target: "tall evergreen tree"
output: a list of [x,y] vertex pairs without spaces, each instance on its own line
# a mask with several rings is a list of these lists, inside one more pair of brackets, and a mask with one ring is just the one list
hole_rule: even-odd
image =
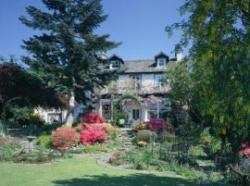
[[66,125],[71,126],[73,122],[73,112],[75,105],[75,100],[79,103],[85,103],[87,97],[84,92],[89,91],[93,91],[94,87],[103,86],[114,77],[115,72],[103,71],[102,66],[107,62],[100,56],[105,52],[119,45],[108,40],[109,35],[98,35],[93,31],[108,17],[103,14],[103,9],[101,4],[101,0],[41,0],[48,10],[44,11],[32,6],[26,8],[29,17],[20,17],[21,22],[27,26],[41,32],[41,34],[32,36],[29,40],[24,41],[23,48],[27,50],[30,55],[23,57],[24,64],[29,65],[31,72],[35,73],[42,81],[47,83],[47,86],[61,92],[68,96],[68,113]]

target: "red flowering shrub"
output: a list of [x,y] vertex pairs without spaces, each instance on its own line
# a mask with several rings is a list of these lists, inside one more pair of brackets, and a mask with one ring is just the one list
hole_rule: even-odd
[[165,121],[162,119],[156,118],[152,118],[147,124],[147,126],[150,130],[155,132],[158,133],[162,131],[163,131],[163,130],[165,127]]
[[107,133],[102,128],[92,127],[88,127],[90,126],[86,127],[81,131],[80,136],[80,140],[82,144],[88,145],[96,143],[100,143],[104,142],[107,138]]
[[88,124],[98,123],[101,124],[99,123],[104,123],[104,118],[100,115],[94,112],[90,112],[84,115],[86,116],[83,117],[83,121]]
[[241,146],[240,150],[240,154],[243,156],[250,158],[250,143],[243,143]]
[[108,134],[115,129],[113,127],[111,124],[107,123],[99,124],[101,123],[94,123],[92,124],[83,124],[82,127],[83,128],[91,127],[96,129],[97,128],[103,129],[107,134]]
[[70,148],[79,142],[79,135],[76,130],[77,129],[71,128],[66,127],[64,128],[58,128],[54,131],[52,133],[52,142],[55,148],[60,151],[64,151]]

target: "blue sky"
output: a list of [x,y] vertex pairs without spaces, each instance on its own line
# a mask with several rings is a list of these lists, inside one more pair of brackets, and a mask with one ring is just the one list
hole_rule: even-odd
[[[181,20],[178,9],[184,2],[184,0],[103,0],[104,13],[109,15],[108,19],[98,28],[96,32],[102,34],[110,33],[112,41],[122,42],[122,45],[110,52],[110,55],[114,53],[125,59],[149,59],[154,57],[154,55],[162,51],[173,57],[174,44],[176,44],[180,37],[180,33],[176,32],[172,38],[168,38],[167,34],[164,30],[165,26]],[[42,7],[42,3],[38,0],[0,0],[0,55],[6,57],[12,54],[18,57],[26,53],[21,47],[22,40],[28,38],[36,32],[22,25],[18,19],[21,15],[25,15],[25,7],[28,5],[34,5],[38,7]]]

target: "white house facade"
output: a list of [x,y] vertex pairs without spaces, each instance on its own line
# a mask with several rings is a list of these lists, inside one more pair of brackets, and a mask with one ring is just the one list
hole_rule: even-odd
[[176,58],[171,59],[165,54],[162,52],[157,55],[151,60],[141,60],[125,61],[121,58],[115,55],[108,59],[109,63],[110,64],[106,67],[110,70],[119,70],[120,72],[117,80],[112,82],[107,86],[103,89],[98,91],[99,97],[98,102],[96,106],[96,111],[100,114],[107,120],[112,120],[113,104],[115,97],[112,95],[135,95],[139,99],[139,103],[133,100],[128,99],[123,101],[122,106],[122,110],[127,114],[128,118],[128,125],[132,126],[137,124],[141,122],[145,122],[152,118],[159,118],[164,117],[165,114],[171,110],[171,104],[168,98],[168,95],[170,91],[170,88],[168,84],[164,83],[165,76],[165,72],[169,64],[183,59],[183,55],[180,54],[176,55]]

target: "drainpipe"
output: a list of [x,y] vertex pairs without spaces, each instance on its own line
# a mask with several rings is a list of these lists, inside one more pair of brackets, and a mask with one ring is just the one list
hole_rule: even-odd
[[158,101],[157,104],[157,118],[159,118],[160,106]]

